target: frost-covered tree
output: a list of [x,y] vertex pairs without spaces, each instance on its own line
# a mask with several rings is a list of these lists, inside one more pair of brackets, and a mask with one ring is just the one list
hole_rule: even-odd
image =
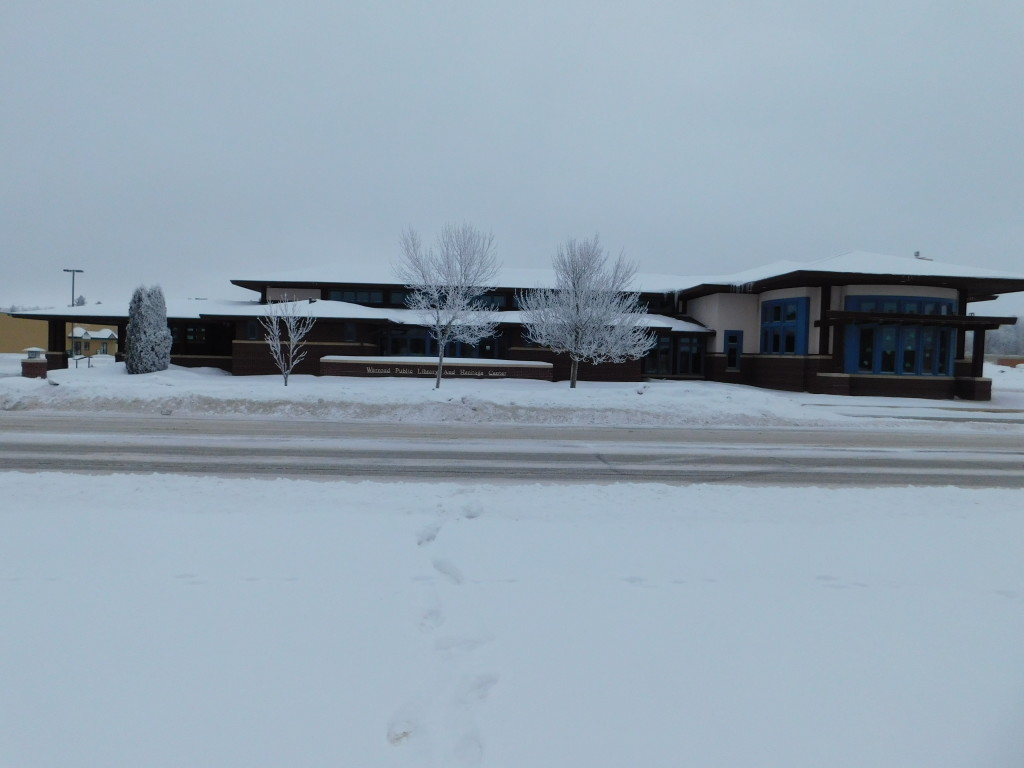
[[643,323],[647,312],[639,302],[639,294],[630,289],[637,268],[620,255],[610,266],[596,235],[590,240],[569,240],[559,247],[553,262],[556,287],[525,292],[518,297],[528,340],[557,352],[568,354],[571,361],[570,388],[576,388],[579,362],[620,362],[644,356],[655,343],[654,335]]
[[166,305],[162,290],[159,286],[148,287],[141,286],[134,291],[129,307],[129,314],[125,344],[125,362],[127,372],[131,374],[147,373],[164,370],[169,367],[172,338],[167,322]]
[[80,294],[75,301],[75,306],[84,306],[87,302],[85,296]]
[[408,307],[420,313],[421,321],[437,344],[438,358],[435,388],[440,388],[446,347],[453,342],[474,344],[495,334],[496,321],[481,298],[496,280],[498,265],[493,246],[493,234],[481,232],[468,224],[457,225],[446,224],[437,237],[434,246],[425,250],[418,234],[411,227],[402,233],[401,242],[402,258],[395,271],[409,290],[406,302]]
[[986,335],[986,344],[987,352],[994,354],[1013,355],[1024,354],[1024,324],[1019,318],[1015,325],[1004,325]]
[[315,323],[315,317],[309,316],[302,308],[309,306],[307,302],[287,301],[287,296],[283,295],[281,301],[268,304],[264,313],[258,319],[265,331],[264,338],[268,345],[272,359],[282,375],[285,387],[291,372],[306,358],[305,340]]

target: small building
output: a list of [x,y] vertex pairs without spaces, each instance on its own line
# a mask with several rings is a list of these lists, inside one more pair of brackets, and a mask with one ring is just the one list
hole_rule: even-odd
[[118,333],[109,327],[90,325],[84,327],[75,325],[68,335],[70,353],[76,357],[83,356],[90,357],[94,355],[117,355]]
[[[1024,290],[1024,276],[911,258],[855,252],[810,263],[782,262],[736,274],[719,276],[638,275],[635,286],[648,310],[647,323],[657,341],[645,358],[627,363],[580,367],[580,379],[638,381],[646,378],[703,379],[781,389],[837,394],[990,399],[991,383],[982,374],[986,331],[1017,322],[1015,317],[975,316],[969,305]],[[275,373],[258,320],[269,301],[303,301],[303,310],[319,319],[307,340],[311,351],[296,372],[318,375],[334,370],[357,370],[338,363],[337,357],[431,357],[438,352],[418,314],[405,307],[407,289],[392,278],[387,262],[354,267],[293,271],[231,280],[254,293],[253,301],[210,301],[168,302],[168,322],[173,335],[172,362],[181,365],[218,367],[237,375]],[[550,363],[554,380],[569,378],[569,359],[528,342],[516,298],[524,291],[553,285],[551,270],[504,269],[485,298],[499,321],[498,334],[475,345],[452,344],[446,356]],[[51,351],[60,347],[66,322],[112,325],[124,339],[128,304],[121,308],[105,307],[101,316],[93,306],[16,314],[49,322],[48,357],[52,368],[66,363],[66,356]]]

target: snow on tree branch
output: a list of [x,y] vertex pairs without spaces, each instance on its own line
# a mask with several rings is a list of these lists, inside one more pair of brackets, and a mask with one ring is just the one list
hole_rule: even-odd
[[435,388],[440,387],[446,348],[452,342],[474,344],[495,334],[496,320],[481,298],[494,284],[499,266],[493,248],[493,234],[481,232],[468,224],[460,225],[446,224],[437,237],[433,246],[425,250],[418,234],[410,227],[401,234],[402,259],[396,267],[396,274],[409,290],[406,305],[419,313],[421,322],[438,345],[438,362]]
[[620,362],[641,357],[655,344],[654,334],[643,325],[647,309],[639,304],[639,294],[629,290],[637,268],[620,255],[610,266],[596,235],[590,240],[569,240],[559,247],[553,262],[556,287],[552,289],[538,289],[520,294],[519,303],[528,340],[569,356],[571,361],[570,388],[576,388],[579,362]]

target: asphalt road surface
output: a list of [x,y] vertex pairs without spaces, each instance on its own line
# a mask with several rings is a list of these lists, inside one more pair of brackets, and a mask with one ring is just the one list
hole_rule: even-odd
[[1024,488],[1024,439],[1019,432],[975,432],[960,430],[866,429],[862,430],[630,428],[456,424],[391,424],[275,419],[88,414],[0,412],[0,470],[146,474],[152,472],[217,476],[475,482],[635,482],[842,486],[933,485]]

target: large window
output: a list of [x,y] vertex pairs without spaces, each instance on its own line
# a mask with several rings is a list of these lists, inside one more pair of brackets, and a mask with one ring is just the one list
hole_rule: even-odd
[[683,375],[700,375],[703,370],[703,358],[705,339],[702,335],[678,336],[677,343],[677,354],[676,373]]
[[328,292],[328,299],[334,301],[341,301],[351,303],[356,303],[365,305],[370,304],[383,304],[383,291],[377,290],[332,290]]
[[[386,355],[399,356],[423,356],[436,357],[438,353],[438,345],[427,330],[411,328],[402,330],[394,330],[382,339],[382,353]],[[451,342],[446,346],[445,357],[479,358],[481,357],[494,358],[497,353],[497,340],[493,337],[481,340],[478,344],[469,344],[461,342]]]
[[952,370],[954,345],[953,329],[927,324],[927,316],[946,316],[955,313],[956,302],[951,299],[923,297],[852,296],[846,299],[846,310],[882,315],[887,314],[922,315],[921,324],[909,324],[904,320],[901,324],[887,323],[881,318],[848,326],[846,332],[846,355],[845,368],[847,372],[898,375],[950,375]]
[[703,349],[706,342],[702,336],[694,335],[684,336],[658,336],[655,345],[643,359],[643,372],[647,375],[656,376],[685,375],[701,375],[703,366]]
[[643,367],[644,373],[650,375],[672,375],[673,371],[672,360],[672,338],[668,336],[658,336],[655,344],[644,358]]
[[763,302],[761,308],[761,354],[788,354],[807,355],[809,301],[808,297],[801,297],[768,301]]
[[508,296],[501,294],[486,294],[479,297],[479,301],[482,306],[494,310],[503,310],[507,308],[508,302]]

